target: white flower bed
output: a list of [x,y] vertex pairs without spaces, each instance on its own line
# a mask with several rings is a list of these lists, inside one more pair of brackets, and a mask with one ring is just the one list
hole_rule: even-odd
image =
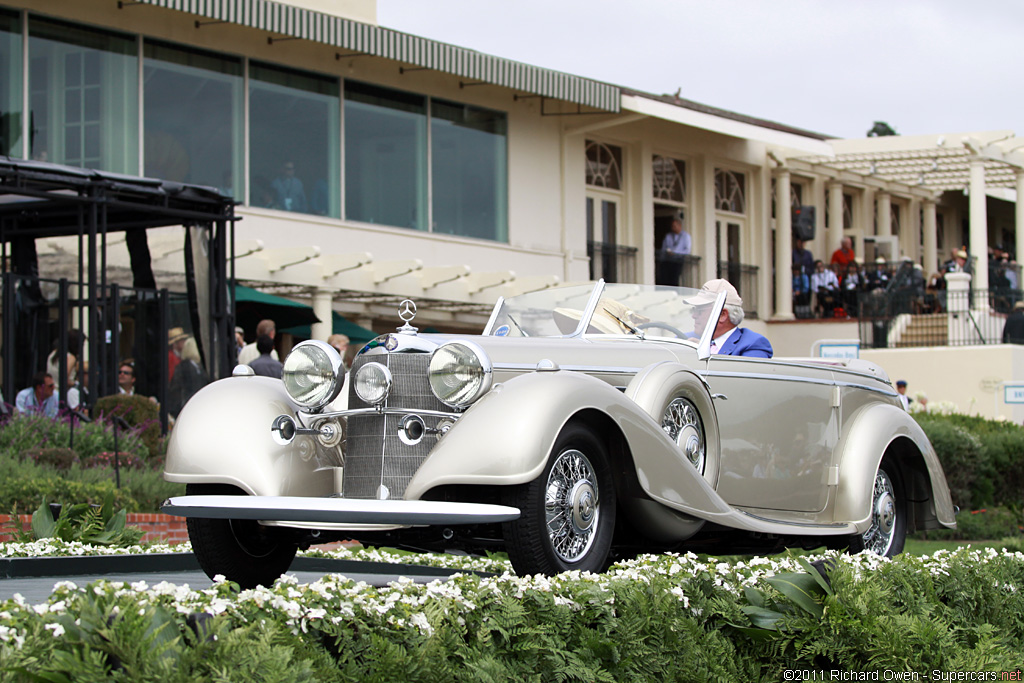
[[[45,603],[32,606],[19,596],[0,604],[0,641],[18,648],[25,635],[17,628],[27,615],[47,619],[55,638],[60,636],[57,618],[79,599],[90,594],[115,600],[128,597],[141,609],[156,605],[185,614],[226,614],[243,623],[266,618],[281,620],[297,634],[325,622],[336,624],[353,616],[386,629],[414,629],[429,635],[440,618],[453,618],[464,624],[464,617],[498,596],[522,596],[535,591],[550,594],[555,603],[577,610],[595,602],[614,603],[613,585],[618,582],[649,583],[657,576],[672,586],[667,590],[687,609],[699,616],[700,610],[690,606],[693,582],[712,583],[715,589],[738,597],[744,589],[780,572],[803,572],[801,564],[794,558],[758,558],[732,563],[703,559],[691,553],[671,553],[619,563],[604,574],[569,572],[555,576],[517,576],[508,571],[493,577],[457,574],[449,580],[419,584],[404,578],[381,589],[334,574],[301,586],[295,577],[285,575],[273,587],[239,591],[219,576],[212,587],[195,591],[187,585],[113,582],[101,581],[82,587],[71,581],[60,582]],[[1024,553],[967,548],[918,557],[899,557],[897,562],[908,563],[917,571],[928,572],[935,576],[947,575],[952,563],[979,567],[996,560],[1024,563]],[[858,580],[864,580],[893,562],[867,552],[855,555],[832,552],[806,559],[843,563],[852,567]],[[393,555],[382,551],[341,551],[322,554],[388,562],[399,558],[420,559],[424,556]],[[446,557],[453,565],[481,559],[436,555],[434,562]],[[1013,594],[1021,587],[1007,584],[1001,589]]]
[[[445,568],[462,571],[481,571],[499,573],[510,571],[510,564],[504,560],[475,556],[430,553],[418,554],[391,552],[379,549],[347,548],[343,547],[327,550],[315,548],[299,552],[299,556],[332,559]],[[63,541],[51,538],[27,543],[0,543],[0,558],[17,558],[131,555],[193,552],[190,543],[170,544],[157,544],[120,548]]]

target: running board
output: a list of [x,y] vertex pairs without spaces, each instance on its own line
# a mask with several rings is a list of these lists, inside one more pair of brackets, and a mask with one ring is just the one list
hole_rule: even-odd
[[488,504],[409,500],[374,500],[277,496],[194,495],[169,498],[163,503],[162,512],[171,515],[185,517],[344,524],[439,525],[474,524],[510,521],[520,518],[519,508]]

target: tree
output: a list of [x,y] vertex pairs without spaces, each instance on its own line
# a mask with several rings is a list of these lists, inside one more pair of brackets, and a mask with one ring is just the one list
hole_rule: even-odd
[[867,133],[867,137],[895,136],[899,134],[888,123],[881,121],[875,121],[873,126]]

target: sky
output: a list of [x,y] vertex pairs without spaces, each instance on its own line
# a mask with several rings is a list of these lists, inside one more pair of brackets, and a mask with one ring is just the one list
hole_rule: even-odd
[[514,0],[376,0],[379,25],[506,58],[656,94],[671,94],[712,106],[837,137],[864,137],[875,121],[885,121],[903,136],[1007,129],[1024,136],[1021,38],[1024,34],[1024,2],[1017,0]]

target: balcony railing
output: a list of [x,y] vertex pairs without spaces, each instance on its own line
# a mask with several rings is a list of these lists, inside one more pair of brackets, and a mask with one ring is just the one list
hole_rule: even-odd
[[682,255],[660,250],[656,256],[655,264],[656,268],[656,283],[660,285],[699,288],[702,283],[700,279],[700,266],[701,258],[693,255]]
[[929,292],[923,295],[910,291],[885,292],[881,290],[861,294],[859,306],[859,334],[862,348],[892,348],[981,345],[1002,343],[1007,318],[1015,303],[1022,300],[1021,290],[1000,288],[989,290],[947,291]]
[[588,241],[588,255],[590,259],[590,271],[591,279],[603,278],[607,282],[637,282],[637,248],[607,243]]

